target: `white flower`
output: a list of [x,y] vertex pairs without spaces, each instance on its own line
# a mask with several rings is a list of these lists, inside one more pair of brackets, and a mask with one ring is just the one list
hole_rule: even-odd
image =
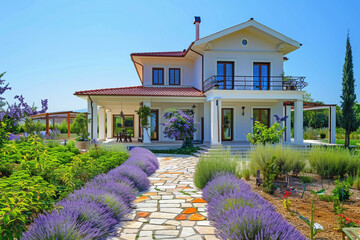
[[324,230],[323,226],[318,223],[314,223],[314,229]]

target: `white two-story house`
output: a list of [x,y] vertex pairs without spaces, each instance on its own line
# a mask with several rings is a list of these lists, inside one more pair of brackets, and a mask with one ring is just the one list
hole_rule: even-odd
[[[92,138],[98,138],[102,140],[113,137],[124,127],[133,134],[134,138],[142,138],[144,143],[149,143],[155,141],[169,141],[163,133],[163,115],[168,108],[173,107],[191,112],[199,126],[194,138],[213,145],[220,144],[224,141],[246,141],[246,136],[253,128],[253,118],[269,126],[275,122],[274,114],[280,117],[287,116],[294,110],[294,142],[299,144],[303,143],[303,88],[307,85],[303,77],[284,77],[283,65],[287,54],[300,48],[300,43],[257,22],[253,19],[199,39],[200,17],[195,17],[195,41],[191,43],[189,47],[183,51],[132,53],[131,58],[142,85],[130,87],[100,89],[75,92],[75,95],[88,101],[88,110],[91,121],[89,128]],[[152,108],[151,127],[141,136],[139,121],[136,111],[141,103]],[[291,122],[290,117],[282,124],[287,126],[283,141],[291,142]],[[332,119],[331,126],[335,129],[335,107],[330,107]],[[335,130],[331,135],[331,141],[335,141]],[[96,130],[99,123],[99,131]]]

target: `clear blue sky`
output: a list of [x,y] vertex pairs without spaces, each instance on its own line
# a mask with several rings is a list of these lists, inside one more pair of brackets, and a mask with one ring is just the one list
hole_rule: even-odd
[[[306,76],[309,86],[305,89],[311,93],[314,99],[330,103],[340,104],[342,68],[344,60],[346,35],[349,28],[353,51],[356,80],[360,83],[360,1],[337,1],[333,0],[321,1],[258,0],[246,1],[239,0],[233,1],[160,1],[78,0],[38,1],[34,0],[10,1],[1,0],[0,29],[0,72],[8,71],[4,78],[10,82],[13,89],[6,97],[22,94],[29,103],[35,102],[38,106],[41,98],[49,98],[49,111],[86,109],[86,102],[74,96],[74,91],[78,90],[139,85],[139,80],[129,56],[130,52],[183,50],[194,40],[193,16],[201,16],[200,37],[204,36],[248,20],[250,17],[302,43],[303,47],[287,56],[290,60],[285,63],[285,71],[286,75]],[[359,83],[355,90],[360,99]]]

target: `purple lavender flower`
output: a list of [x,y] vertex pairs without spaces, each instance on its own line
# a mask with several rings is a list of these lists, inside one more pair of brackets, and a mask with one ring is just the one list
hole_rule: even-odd
[[159,167],[159,163],[157,157],[149,150],[144,148],[136,147],[130,151],[130,155],[135,157],[141,157],[145,159],[148,159],[156,168],[157,170]]
[[62,211],[58,212],[55,210],[50,213],[46,213],[38,216],[34,221],[27,232],[23,233],[21,240],[30,240],[53,239],[59,239],[88,240],[95,239],[99,234],[101,230],[96,228],[92,228],[91,223],[82,221],[79,218],[79,213],[72,211]]
[[126,160],[126,164],[134,165],[140,168],[141,169],[149,176],[155,172],[156,170],[156,168],[152,162],[146,158],[145,158],[138,156],[131,156]]
[[289,116],[285,116],[281,118],[277,115],[274,115],[275,118],[277,123],[279,123],[286,120],[288,117]]
[[275,207],[263,198],[258,194],[251,191],[245,191],[240,188],[236,188],[226,192],[222,195],[218,195],[214,196],[211,200],[211,204],[208,204],[207,207],[209,218],[211,221],[215,221],[222,216],[223,213],[231,209],[238,209],[247,206],[254,208],[261,209],[259,208],[265,209],[269,211],[276,211]]
[[111,170],[108,174],[115,177],[115,178],[119,176],[125,176],[129,178],[130,180],[134,182],[134,184],[139,191],[147,190],[150,186],[150,182],[148,178],[147,177],[146,173],[136,166],[128,164],[125,163],[116,168]]
[[227,173],[218,173],[218,174],[214,176],[213,180],[209,181],[203,190],[203,198],[208,202],[210,202],[212,198],[218,195],[223,195],[228,192],[239,188],[243,191],[248,191],[250,190],[250,186],[243,181],[237,178],[236,177],[235,175]]
[[10,133],[9,138],[9,140],[15,141],[16,140],[20,140],[20,136],[16,135]]
[[128,207],[132,207],[132,202],[136,199],[137,191],[137,190],[133,188],[126,184],[113,180],[114,181],[110,181],[103,183],[98,184],[88,183],[85,186],[85,188],[98,189],[103,190],[109,193],[113,193],[121,197],[127,205]]
[[99,174],[90,181],[90,184],[94,185],[99,184],[111,182],[115,181],[122,184],[122,185],[127,186],[133,189],[136,195],[137,193],[137,189],[135,186],[134,182],[129,179],[128,177],[121,175],[116,176],[107,174]]
[[[90,187],[85,187],[79,190],[75,190],[74,193],[69,194],[68,199],[72,201],[74,201],[80,199],[92,200],[100,204],[100,203],[105,204],[110,208],[111,208],[114,214],[118,220],[122,219],[124,215],[130,212],[130,210],[124,199],[119,195],[113,192],[112,193],[108,192],[103,189],[96,188]],[[62,205],[61,201],[59,204]]]
[[214,223],[214,227],[216,228],[216,234],[219,238],[224,239],[238,240],[247,239],[285,239],[304,240],[305,238],[296,228],[284,220],[280,214],[276,212],[263,209],[253,208],[245,205],[244,207],[240,208],[231,209],[223,213],[222,217],[218,218]]

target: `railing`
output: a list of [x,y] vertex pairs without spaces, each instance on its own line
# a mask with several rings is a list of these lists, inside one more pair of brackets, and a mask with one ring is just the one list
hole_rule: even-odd
[[272,90],[297,91],[301,90],[309,84],[304,81],[306,77],[281,76],[267,76],[263,77],[255,76],[225,76],[215,75],[210,77],[203,82],[203,92],[214,89],[219,90]]

